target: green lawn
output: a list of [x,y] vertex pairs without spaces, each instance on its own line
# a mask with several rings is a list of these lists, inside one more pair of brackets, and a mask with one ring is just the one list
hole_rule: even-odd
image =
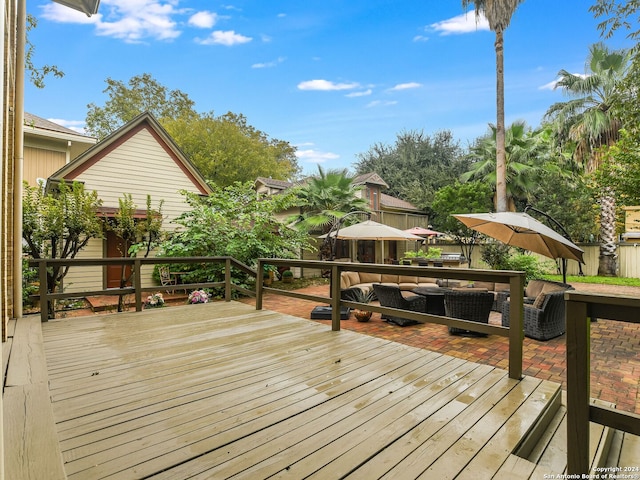
[[[606,277],[598,276],[567,276],[567,283],[571,284],[574,283],[580,283],[603,284],[610,285],[633,286],[640,286],[640,279],[636,278]],[[562,275],[545,275],[544,278],[562,282]]]

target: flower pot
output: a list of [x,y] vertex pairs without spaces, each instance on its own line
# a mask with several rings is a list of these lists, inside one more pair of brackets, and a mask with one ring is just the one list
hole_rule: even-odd
[[372,311],[367,311],[355,309],[353,312],[355,317],[357,321],[362,322],[368,322],[370,319],[372,315]]

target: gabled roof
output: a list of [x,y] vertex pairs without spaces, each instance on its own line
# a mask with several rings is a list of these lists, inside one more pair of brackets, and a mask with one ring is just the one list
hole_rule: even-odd
[[383,193],[380,193],[380,204],[388,209],[392,209],[411,210],[418,212],[421,210],[409,202]]
[[270,188],[285,190],[295,185],[292,182],[274,179],[269,177],[270,178],[264,177],[258,177],[254,183],[260,183]]
[[102,140],[79,156],[74,160],[52,174],[49,179],[53,181],[74,179],[105,156],[142,130],[147,129],[157,142],[191,180],[202,194],[211,193],[211,189],[197,169],[175,143],[166,131],[148,111],[141,114]]
[[25,134],[31,134],[49,137],[73,140],[73,141],[91,144],[95,144],[97,140],[93,137],[88,136],[60,125],[48,120],[27,112],[24,112],[24,130]]
[[374,172],[370,172],[365,174],[359,175],[353,178],[353,184],[357,185],[370,184],[377,185],[381,186],[385,188],[389,188],[389,186],[378,174]]

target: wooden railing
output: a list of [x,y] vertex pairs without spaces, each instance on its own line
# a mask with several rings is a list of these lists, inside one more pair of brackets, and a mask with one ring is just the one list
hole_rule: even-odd
[[[224,287],[226,302],[231,300],[233,291],[256,297],[256,309],[261,310],[265,292],[329,304],[332,308],[332,330],[340,330],[340,307],[364,307],[368,310],[391,315],[398,315],[424,323],[433,323],[505,337],[509,338],[509,377],[515,379],[522,378],[523,328],[523,308],[524,272],[413,266],[402,266],[358,263],[259,258],[257,272],[263,272],[267,266],[276,267],[297,267],[304,269],[329,271],[332,279],[329,297],[311,295],[289,290],[284,290],[265,286],[263,275],[256,275],[256,271],[230,257],[153,257],[147,258],[40,259],[28,263],[39,268],[41,320],[48,321],[48,303],[53,300],[86,296],[134,294],[136,312],[143,309],[142,293],[157,291],[158,285],[142,285],[141,267],[145,265],[164,264],[199,264],[203,265],[215,263],[225,265],[225,281],[182,284],[177,288],[192,289]],[[484,324],[453,318],[341,300],[340,291],[340,276],[343,271],[350,271],[470,281],[484,281],[510,284],[510,292],[519,292],[511,295],[510,322],[511,327]],[[129,287],[67,293],[51,293],[47,281],[47,268],[54,266],[67,266],[80,267],[115,265],[131,265],[133,284]],[[232,267],[256,278],[255,292],[233,283],[231,273]]]
[[[185,284],[171,287],[181,289],[194,289],[224,287],[226,301],[230,301],[234,290],[246,295],[255,296],[255,292],[234,284],[231,280],[231,269],[234,268],[256,278],[256,271],[230,257],[151,257],[147,258],[106,258],[62,259],[29,259],[29,266],[39,268],[39,298],[42,322],[47,322],[49,314],[49,309],[48,305],[51,300],[57,300],[82,296],[108,296],[133,294],[135,298],[135,305],[136,311],[142,310],[143,304],[142,296],[144,292],[158,291],[158,285],[142,286],[142,280],[141,269],[142,265],[168,264],[193,264],[197,265],[220,264],[225,265],[225,280],[218,282],[205,282]],[[52,293],[47,278],[47,267],[78,267],[107,266],[116,265],[131,266],[132,272],[131,278],[132,283],[130,287],[106,289],[67,293]]]
[[[264,292],[288,296],[301,299],[320,302],[332,306],[332,330],[336,331],[340,330],[340,307],[345,306],[354,308],[358,307],[388,315],[397,315],[423,323],[435,323],[463,329],[471,329],[478,332],[507,337],[509,341],[509,377],[518,380],[522,377],[522,362],[524,331],[523,326],[523,301],[525,276],[523,272],[415,266],[402,266],[360,263],[272,259],[263,258],[258,260],[258,271],[263,271],[266,265],[277,267],[299,267],[303,269],[317,269],[329,271],[332,280],[328,297],[311,295],[264,286],[262,278],[258,278],[256,293],[256,309],[262,309],[262,301]],[[483,324],[447,317],[346,301],[340,299],[340,276],[343,271],[349,271],[458,280],[495,282],[510,284],[510,299],[510,327]]]
[[567,406],[567,474],[577,475],[581,478],[589,478],[589,421],[640,436],[640,416],[633,413],[590,404],[590,329],[592,320],[603,319],[635,323],[640,323],[640,298],[621,296],[608,296],[567,291],[565,295],[566,305]]

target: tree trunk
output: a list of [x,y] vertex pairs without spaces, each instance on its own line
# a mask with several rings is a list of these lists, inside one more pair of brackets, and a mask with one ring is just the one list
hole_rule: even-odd
[[615,198],[612,191],[604,191],[600,201],[601,214],[600,223],[600,248],[598,276],[617,276],[616,230],[616,220],[615,216],[616,208]]
[[496,135],[496,212],[507,212],[506,166],[505,137],[504,89],[503,31],[497,28],[496,33],[495,49],[496,55],[496,104],[497,110]]

